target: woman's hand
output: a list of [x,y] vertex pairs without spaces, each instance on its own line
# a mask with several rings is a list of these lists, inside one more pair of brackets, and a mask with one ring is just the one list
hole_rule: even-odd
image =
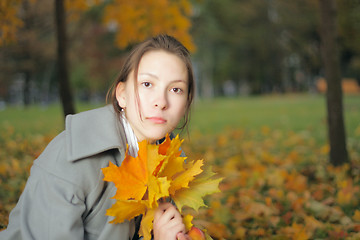
[[154,218],[153,228],[154,232],[154,240],[178,240],[176,239],[183,240],[189,240],[190,238],[185,232],[185,226],[182,220],[182,218],[176,207],[169,203],[161,203],[155,213]]

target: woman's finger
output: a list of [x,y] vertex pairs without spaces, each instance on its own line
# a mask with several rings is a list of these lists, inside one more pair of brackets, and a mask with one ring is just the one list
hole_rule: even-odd
[[176,239],[176,235],[181,232],[185,233],[185,226],[182,220],[181,214],[178,211],[175,206],[174,206],[170,203],[162,203],[164,204],[160,204],[154,215],[154,235],[155,239]]

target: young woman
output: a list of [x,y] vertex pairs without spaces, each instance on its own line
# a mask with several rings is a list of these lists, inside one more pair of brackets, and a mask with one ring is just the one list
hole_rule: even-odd
[[[166,35],[159,35],[138,45],[128,57],[119,76],[110,93],[111,105],[74,115],[67,116],[65,130],[53,139],[41,155],[34,161],[29,179],[16,207],[11,211],[8,228],[0,233],[0,239],[34,239],[38,240],[67,239],[85,239],[128,240],[137,235],[134,220],[118,224],[109,224],[112,218],[105,215],[106,210],[116,201],[110,198],[115,195],[116,189],[112,183],[104,182],[101,169],[108,166],[110,160],[119,166],[124,158],[127,144],[131,155],[136,156],[138,149],[137,142],[145,139],[155,144],[178,126],[184,117],[182,128],[187,124],[189,108],[192,102],[194,93],[194,80],[189,53],[185,47],[174,38]],[[159,206],[154,218],[154,239],[188,239],[181,216],[171,203],[164,203]]]

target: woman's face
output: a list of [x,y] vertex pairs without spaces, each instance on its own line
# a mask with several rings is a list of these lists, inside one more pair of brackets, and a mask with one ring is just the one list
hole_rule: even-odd
[[[137,80],[134,76],[133,70],[125,83],[119,83],[116,89],[116,96],[119,106],[124,108],[126,117],[133,129],[138,141],[147,140],[153,142],[164,137],[168,133],[174,130],[185,113],[186,109],[188,94],[188,74],[186,66],[180,58],[173,54],[160,50],[154,50],[144,54],[140,61],[138,71]],[[136,94],[134,85],[134,81],[137,81],[138,97]]]

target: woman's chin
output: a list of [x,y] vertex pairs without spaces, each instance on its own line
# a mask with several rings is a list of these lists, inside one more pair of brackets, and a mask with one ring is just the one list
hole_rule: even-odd
[[166,138],[167,133],[155,134],[155,133],[150,136],[148,136],[147,141],[151,143],[155,143],[155,142],[164,138],[165,136]]

